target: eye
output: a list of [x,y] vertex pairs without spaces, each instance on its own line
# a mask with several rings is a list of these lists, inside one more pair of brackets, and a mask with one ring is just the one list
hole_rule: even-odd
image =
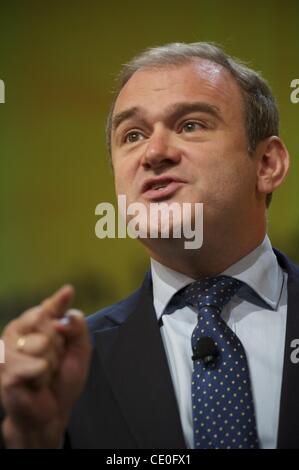
[[133,143],[138,141],[139,140],[144,139],[144,135],[139,131],[130,131],[125,135],[124,140],[125,143]]
[[196,121],[186,121],[181,127],[181,131],[188,133],[194,132],[203,128],[204,128],[203,124],[200,123]]

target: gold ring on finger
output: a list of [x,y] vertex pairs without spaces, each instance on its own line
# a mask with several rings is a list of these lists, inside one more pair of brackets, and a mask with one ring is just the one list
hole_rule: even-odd
[[26,342],[26,338],[24,336],[20,336],[17,341],[17,350],[19,351],[23,351],[24,349],[25,344]]

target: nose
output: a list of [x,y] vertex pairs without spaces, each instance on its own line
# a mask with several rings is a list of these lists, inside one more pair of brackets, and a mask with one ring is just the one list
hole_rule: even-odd
[[154,133],[149,137],[147,145],[142,158],[142,165],[147,169],[158,169],[177,164],[181,161],[181,150],[175,146],[171,139],[167,131],[161,131]]

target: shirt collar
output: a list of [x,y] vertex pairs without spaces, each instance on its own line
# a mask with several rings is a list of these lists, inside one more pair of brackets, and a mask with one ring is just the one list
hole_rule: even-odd
[[[242,281],[247,285],[253,289],[256,294],[274,310],[278,307],[283,281],[283,274],[272,248],[271,242],[266,234],[262,243],[247,255],[228,268],[221,274],[231,276]],[[195,280],[181,273],[175,271],[165,266],[151,258],[151,268],[153,284],[153,293],[154,305],[158,320],[160,318],[173,295],[187,285]]]

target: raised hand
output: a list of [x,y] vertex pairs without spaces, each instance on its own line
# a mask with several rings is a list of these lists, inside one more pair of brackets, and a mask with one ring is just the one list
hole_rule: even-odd
[[62,446],[63,437],[73,404],[79,396],[83,388],[88,371],[91,347],[87,328],[83,314],[76,310],[67,310],[74,296],[74,289],[68,285],[63,287],[52,296],[8,324],[4,331],[2,339],[5,345],[5,363],[0,366],[0,379],[1,402],[6,414],[5,418],[2,424],[2,432],[7,447],[18,448],[50,448]]

